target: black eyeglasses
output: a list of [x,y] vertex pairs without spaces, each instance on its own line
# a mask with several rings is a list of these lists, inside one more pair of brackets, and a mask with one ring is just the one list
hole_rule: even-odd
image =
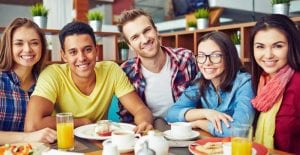
[[206,61],[208,56],[210,62],[214,64],[217,64],[221,62],[222,60],[222,54],[213,52],[212,54],[206,55],[205,53],[201,52],[200,51],[196,57],[197,62],[200,64],[204,64]]

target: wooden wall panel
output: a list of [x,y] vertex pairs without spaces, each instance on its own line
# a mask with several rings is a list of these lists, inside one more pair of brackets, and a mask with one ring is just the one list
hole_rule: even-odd
[[76,0],[72,1],[74,2],[75,18],[75,20],[86,22],[87,22],[87,19],[86,14],[88,13],[89,7],[89,1],[87,0]]

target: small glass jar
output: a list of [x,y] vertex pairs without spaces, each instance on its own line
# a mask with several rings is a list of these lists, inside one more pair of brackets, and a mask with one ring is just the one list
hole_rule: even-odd
[[97,121],[97,123],[95,129],[95,133],[99,136],[110,136],[111,134],[111,121],[109,120],[101,120]]

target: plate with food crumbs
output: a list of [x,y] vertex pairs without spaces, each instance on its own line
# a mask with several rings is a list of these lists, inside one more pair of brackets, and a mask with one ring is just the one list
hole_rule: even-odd
[[[188,146],[189,151],[194,155],[223,155],[223,146],[222,148],[223,143],[226,143],[231,141],[231,138],[227,137],[228,138],[209,137],[211,138],[206,138],[198,140]],[[268,149],[262,145],[254,142],[252,144],[253,149],[257,150],[256,151],[256,155],[267,155],[268,153]]]
[[[111,135],[110,134],[100,135],[95,131],[97,124],[90,124],[82,126],[76,128],[74,131],[75,136],[85,139],[98,140],[105,140],[111,137]],[[118,129],[125,130],[129,130],[133,131],[136,126],[132,124],[124,123],[119,123],[113,122],[111,126],[111,131],[116,130],[120,130]]]

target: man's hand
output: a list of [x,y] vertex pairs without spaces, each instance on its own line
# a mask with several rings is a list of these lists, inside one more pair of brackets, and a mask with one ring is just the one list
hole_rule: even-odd
[[145,122],[145,121],[141,123],[137,125],[137,127],[133,130],[137,133],[144,133],[152,129],[153,129],[153,127],[151,123],[147,122]]
[[27,142],[38,142],[47,143],[51,143],[55,142],[57,137],[56,132],[55,130],[49,128],[45,128],[37,131],[25,133],[24,141]]
[[93,123],[92,121],[87,118],[77,118],[79,119],[74,119],[74,126],[75,128],[80,126],[87,125]]

